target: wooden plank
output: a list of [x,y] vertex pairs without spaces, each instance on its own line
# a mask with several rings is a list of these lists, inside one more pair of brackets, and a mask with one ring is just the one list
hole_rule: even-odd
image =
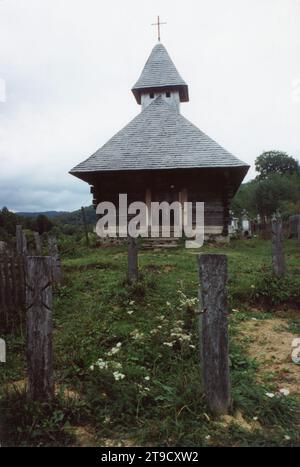
[[284,254],[283,237],[282,222],[280,218],[274,218],[272,221],[272,257],[273,269],[276,276],[280,277],[284,276],[285,272],[285,261]]
[[16,225],[16,246],[17,254],[21,255],[23,251],[23,237],[22,226],[20,225]]
[[41,256],[42,254],[42,249],[41,238],[38,232],[34,232],[33,235],[34,235],[35,247],[36,254],[37,256]]
[[213,254],[203,254],[198,256],[199,266],[199,277],[201,286],[200,295],[203,309],[200,317],[201,323],[198,325],[201,332],[200,340],[201,344],[203,387],[207,403],[210,410],[213,414],[218,415],[227,414],[231,404],[230,390],[229,367],[228,322],[227,324],[227,292],[226,288],[227,278],[227,258],[225,255]]
[[52,235],[48,235],[48,241],[49,255],[51,256],[52,260],[52,278],[54,282],[58,283],[61,281],[62,275],[60,257],[56,237]]
[[137,239],[130,236],[128,236],[128,279],[129,283],[137,282],[138,278],[138,248]]
[[6,284],[4,274],[4,269],[3,258],[1,258],[0,263],[0,317],[1,321],[5,321],[6,309],[5,290]]
[[84,229],[86,240],[86,244],[89,248],[89,242],[88,229],[87,225],[85,212],[84,207],[81,207],[82,218]]
[[54,393],[53,367],[52,354],[52,287],[51,283],[52,271],[52,259],[49,257],[28,257],[26,263],[26,299],[27,321],[27,350],[28,372],[28,391],[29,397],[35,400],[46,400],[53,397]]

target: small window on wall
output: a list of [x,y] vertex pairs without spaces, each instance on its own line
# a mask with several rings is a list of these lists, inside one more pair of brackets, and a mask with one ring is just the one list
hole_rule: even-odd
[[170,92],[166,92],[166,97],[169,98],[170,98]]
[[150,99],[153,99],[154,97],[154,93],[150,93]]

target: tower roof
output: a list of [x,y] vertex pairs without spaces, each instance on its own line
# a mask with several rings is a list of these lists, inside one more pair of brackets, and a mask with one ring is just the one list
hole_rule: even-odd
[[138,80],[133,87],[132,91],[138,103],[141,104],[141,92],[147,90],[161,90],[165,88],[172,89],[177,89],[179,92],[181,102],[185,102],[189,100],[188,91],[188,87],[187,85],[178,72],[165,47],[159,42],[153,49],[148,59]]
[[88,180],[91,173],[98,172],[114,171],[182,169],[197,168],[233,168],[240,169],[244,175],[250,167],[223,148],[170,106],[160,95],[127,125],[90,157],[72,169],[70,173],[84,180]]

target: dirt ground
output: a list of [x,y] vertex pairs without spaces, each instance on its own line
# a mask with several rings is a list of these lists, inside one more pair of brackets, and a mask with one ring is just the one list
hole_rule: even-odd
[[261,379],[269,374],[274,374],[274,380],[278,390],[284,388],[288,389],[291,394],[300,394],[300,366],[292,362],[291,357],[291,347],[293,339],[299,337],[289,331],[286,321],[280,318],[274,318],[263,320],[252,320],[241,323],[239,327],[241,333],[240,338],[247,341],[247,352],[259,362],[260,366],[258,370],[258,378]]

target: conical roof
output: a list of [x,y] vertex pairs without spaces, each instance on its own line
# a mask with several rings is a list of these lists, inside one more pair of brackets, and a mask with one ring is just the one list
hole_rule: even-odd
[[170,57],[165,47],[159,42],[153,49],[138,80],[133,87],[132,91],[138,103],[141,104],[141,92],[152,90],[161,90],[165,88],[178,90],[180,94],[180,100],[183,102],[189,100],[188,93],[188,87],[187,85],[180,75]]

